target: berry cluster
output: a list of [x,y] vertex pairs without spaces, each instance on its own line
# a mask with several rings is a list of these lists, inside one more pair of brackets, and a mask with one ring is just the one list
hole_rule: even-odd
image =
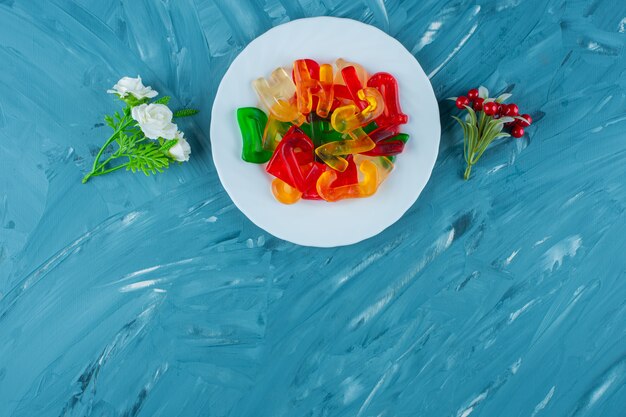
[[479,90],[475,88],[469,90],[466,96],[461,96],[456,99],[456,107],[460,109],[465,109],[465,106],[471,106],[476,111],[483,111],[487,116],[491,116],[496,119],[504,116],[516,118],[513,122],[506,123],[505,126],[510,128],[511,137],[520,138],[524,135],[524,128],[531,125],[532,121],[532,117],[528,114],[519,115],[519,107],[514,103],[509,104],[499,103],[492,100],[485,102],[486,99],[479,97]]

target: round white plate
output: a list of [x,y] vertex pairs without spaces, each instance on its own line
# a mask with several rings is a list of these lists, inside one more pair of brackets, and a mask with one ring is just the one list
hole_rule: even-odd
[[[300,245],[320,247],[332,247],[352,244],[376,235],[397,221],[414,203],[428,181],[437,156],[440,137],[440,127],[438,106],[431,84],[418,62],[398,41],[376,28],[353,20],[329,17],[319,17],[297,20],[275,27],[251,42],[233,62],[220,83],[213,106],[210,133],[213,158],[221,182],[237,207],[255,224],[275,236]],[[274,200],[270,185],[273,177],[264,171],[265,164],[261,165],[244,162],[241,158],[242,142],[236,118],[236,111],[238,107],[259,106],[257,97],[251,85],[252,80],[262,76],[267,77],[277,66],[289,67],[295,59],[310,58],[322,63],[332,63],[340,57],[363,65],[369,73],[389,72],[398,80],[400,101],[403,112],[409,116],[409,123],[401,127],[401,131],[411,135],[404,152],[397,157],[394,170],[373,197],[332,202],[302,200],[292,205],[284,205]]]

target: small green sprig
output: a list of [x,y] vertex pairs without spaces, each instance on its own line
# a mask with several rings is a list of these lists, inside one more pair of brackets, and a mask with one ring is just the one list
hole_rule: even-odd
[[[90,170],[82,179],[82,183],[86,183],[90,178],[107,174],[122,169],[133,172],[141,172],[147,175],[163,172],[171,163],[185,161],[189,158],[190,148],[182,133],[173,122],[174,118],[188,117],[197,114],[199,110],[191,109],[182,109],[173,113],[168,109],[163,107],[169,103],[171,97],[165,96],[151,102],[150,99],[158,94],[149,87],[142,86],[141,77],[135,78],[123,77],[110,92],[115,94],[126,104],[121,113],[117,111],[111,115],[104,116],[105,123],[113,130],[112,135],[107,139],[97,154]],[[159,111],[160,115],[169,115],[170,121],[161,121],[155,118],[156,128],[150,125],[150,106]],[[144,128],[150,128],[150,133],[155,139],[148,138],[142,129],[142,120]],[[166,139],[160,136],[154,136],[159,129],[172,139]],[[141,111],[132,112],[134,108],[139,106]],[[135,120],[134,115],[141,117],[141,121]],[[104,158],[105,152],[109,152],[108,157]],[[159,105],[163,106],[158,108],[152,105]]]
[[195,109],[181,109],[174,112],[174,116],[175,118],[186,117],[192,116],[198,113],[199,111]]
[[480,104],[478,108],[479,114],[469,105],[464,103],[463,100],[468,101],[467,97],[453,97],[449,99],[457,102],[457,107],[466,109],[467,114],[464,120],[458,117],[452,116],[459,124],[462,127],[464,136],[464,158],[466,162],[466,168],[463,177],[467,181],[470,177],[472,168],[479,160],[485,151],[494,140],[511,136],[509,133],[503,132],[503,127],[517,123],[528,122],[525,118],[516,115],[511,117],[502,115],[497,111],[501,104],[511,96],[511,94],[502,94],[496,98],[489,98],[487,89],[481,86],[477,91],[475,100]]

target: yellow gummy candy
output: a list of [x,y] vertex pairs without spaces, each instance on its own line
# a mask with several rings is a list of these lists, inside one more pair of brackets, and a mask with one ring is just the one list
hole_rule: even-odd
[[341,72],[342,69],[351,66],[355,68],[357,75],[362,86],[366,86],[369,76],[367,72],[362,65],[344,60],[343,58],[338,58],[335,62],[336,68],[337,66],[337,71],[335,76],[334,83],[340,85],[345,85]]
[[293,204],[301,199],[302,193],[297,189],[292,187],[283,181],[277,178],[272,181],[272,192],[276,199],[280,202],[284,204]]
[[319,178],[316,184],[316,188],[319,195],[325,200],[331,202],[349,198],[358,198],[371,196],[376,192],[378,185],[378,168],[374,162],[368,160],[364,160],[359,164],[359,169],[362,174],[362,179],[357,184],[347,185],[332,188],[331,185],[337,178],[337,172],[330,170],[324,172]]
[[299,126],[305,121],[305,117],[298,110],[295,101],[296,88],[289,74],[282,68],[277,68],[271,74],[269,80],[262,77],[253,81],[253,86],[259,97],[261,102],[276,119],[283,122],[288,122],[293,124]]
[[320,159],[333,169],[341,172],[345,171],[348,166],[348,161],[342,155],[356,154],[369,151],[375,147],[374,141],[367,135],[363,129],[359,127],[348,133],[351,139],[331,142],[318,147],[315,151]]
[[351,131],[359,127],[363,127],[381,115],[384,110],[384,99],[380,92],[376,89],[371,87],[367,87],[357,92],[359,99],[367,101],[368,106],[360,112],[356,105],[350,104],[337,108],[333,113],[331,117],[331,123],[334,129],[339,132],[346,133]]
[[388,157],[384,156],[370,156],[358,154],[354,156],[354,162],[358,166],[365,161],[369,161],[375,165],[377,169],[377,186],[379,186],[389,175],[394,168],[394,164]]
[[273,114],[270,114],[266,125],[263,134],[262,140],[262,144],[263,148],[267,150],[274,151],[282,138],[289,128],[290,126],[288,123],[279,121]]

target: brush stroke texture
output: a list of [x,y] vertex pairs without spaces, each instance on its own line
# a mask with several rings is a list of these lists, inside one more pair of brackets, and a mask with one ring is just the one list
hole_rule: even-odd
[[[40,1],[0,0],[0,362],[0,416],[426,416],[477,417],[481,416],[620,417],[626,408],[626,60],[626,3],[605,1],[356,1],[322,0]],[[274,25],[315,14],[351,17],[377,26],[399,39],[430,74],[441,108],[443,131],[440,155],[431,180],[417,203],[399,222],[375,238],[350,247],[315,251],[279,241],[251,224],[232,204],[215,177],[208,136],[213,95],[227,66],[249,41]],[[107,132],[99,118],[116,106],[104,92],[122,75],[138,75],[179,104],[200,108],[202,114],[184,124],[194,151],[191,162],[153,178],[121,173],[99,178],[85,186],[79,181]],[[536,122],[523,140],[504,140],[483,156],[470,182],[463,182],[460,131],[448,116],[455,111],[445,99],[480,84],[511,93],[523,109],[530,109]]]

